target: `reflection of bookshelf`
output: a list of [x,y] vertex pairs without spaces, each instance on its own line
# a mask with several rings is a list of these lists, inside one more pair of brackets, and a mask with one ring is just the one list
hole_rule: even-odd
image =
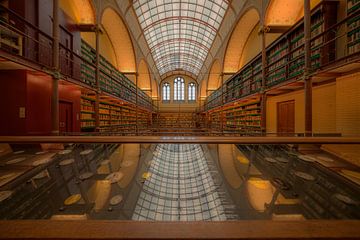
[[[349,19],[347,23],[347,43],[348,53],[351,54],[355,53],[360,51],[360,14]],[[348,16],[352,14],[360,9],[360,1],[358,0],[348,0],[347,3],[347,14]]]
[[80,101],[81,103],[81,112],[80,119],[81,127],[81,131],[94,131],[95,129],[95,99],[90,96],[83,94],[81,97]]

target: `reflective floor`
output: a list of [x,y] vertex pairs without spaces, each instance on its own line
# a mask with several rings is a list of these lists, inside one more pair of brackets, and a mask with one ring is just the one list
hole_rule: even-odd
[[148,176],[146,179],[132,218],[134,220],[186,221],[213,220],[226,220],[226,215],[217,191],[218,187],[215,183],[211,175],[203,150],[200,145],[159,144],[156,148],[153,159],[151,161]]
[[16,144],[0,144],[0,219],[61,219],[65,220],[88,219],[140,220],[159,221],[212,221],[252,219],[295,220],[318,219],[360,219],[360,164],[358,152],[359,146],[333,145],[312,146],[274,145],[231,145],[161,144],[157,145],[143,144],[40,144],[36,145]]

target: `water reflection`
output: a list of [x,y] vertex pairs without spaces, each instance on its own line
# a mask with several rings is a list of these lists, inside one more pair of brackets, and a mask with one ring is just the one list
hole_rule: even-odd
[[[357,164],[357,158],[348,151],[347,158],[340,157],[333,146],[327,145],[320,148],[316,146],[309,147],[282,145],[209,145],[165,144],[156,145],[142,144],[48,144],[35,145],[17,144],[12,145],[0,144],[0,219],[104,219],[163,220],[225,220],[248,219],[283,219],[288,220],[311,219],[360,219],[360,170]],[[351,148],[341,146],[342,153]]]

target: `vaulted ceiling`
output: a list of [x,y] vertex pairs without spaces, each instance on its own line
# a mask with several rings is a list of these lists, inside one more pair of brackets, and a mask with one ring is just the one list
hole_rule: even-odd
[[179,70],[188,72],[196,76],[198,76],[215,38],[221,23],[228,8],[229,2],[226,0],[200,0],[196,1],[190,0],[133,0],[133,7],[135,11],[159,73],[163,76],[170,72]]

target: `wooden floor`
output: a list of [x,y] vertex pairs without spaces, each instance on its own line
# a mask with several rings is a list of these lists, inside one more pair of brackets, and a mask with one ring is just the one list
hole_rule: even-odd
[[360,239],[360,221],[308,221],[292,222],[270,221],[245,221],[223,222],[141,222],[119,221],[52,221],[0,221],[0,239],[161,239],[268,239]]

